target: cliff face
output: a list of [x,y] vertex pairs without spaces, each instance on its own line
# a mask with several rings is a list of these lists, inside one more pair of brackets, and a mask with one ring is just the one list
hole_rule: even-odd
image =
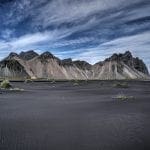
[[10,55],[0,62],[0,77],[21,78],[26,78],[30,77],[35,79],[36,78],[62,79],[145,79],[149,78],[149,75],[148,70],[146,66],[142,60],[138,58],[134,58],[130,52],[128,51],[123,54],[114,54],[109,58],[101,62],[95,63],[97,64],[92,65],[84,61],[72,61],[72,59],[69,59],[61,60],[53,55],[49,52],[44,52],[43,54],[39,55],[33,51],[30,51],[26,52],[21,52],[19,55],[15,53],[10,53]]
[[135,59],[129,51],[128,51],[123,54],[114,54],[109,58],[108,58],[102,62],[100,62],[94,65],[94,78],[101,79],[136,79],[149,78],[149,75],[148,70],[146,66],[142,60],[137,57]]
[[0,62],[0,77],[5,78],[3,77],[7,77],[13,79],[17,79],[28,78],[29,76],[26,71],[24,67],[16,60],[15,59],[11,59],[9,60],[4,60]]
[[112,60],[117,61],[121,61],[126,64],[126,65],[135,69],[145,74],[148,74],[148,70],[146,66],[142,60],[137,57],[135,59],[132,55],[131,52],[127,51],[123,54],[118,54],[120,55],[115,54],[111,57],[109,58]]

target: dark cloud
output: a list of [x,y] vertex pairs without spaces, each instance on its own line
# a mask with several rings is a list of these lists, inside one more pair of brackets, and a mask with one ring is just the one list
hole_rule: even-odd
[[1,5],[8,3],[16,1],[14,0],[0,0],[0,5]]

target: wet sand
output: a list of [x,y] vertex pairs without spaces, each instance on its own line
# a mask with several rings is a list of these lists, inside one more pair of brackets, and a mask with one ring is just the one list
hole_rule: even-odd
[[[26,83],[18,82],[11,83],[16,87],[26,89],[22,92],[9,91],[1,91],[0,98],[0,150],[149,150],[150,148],[150,82],[134,81],[128,82],[130,88],[117,88],[112,86],[115,81],[93,81],[89,82],[83,82],[76,86],[71,82],[59,82],[55,83],[43,82]],[[134,97],[134,99],[124,100],[113,99],[118,94],[123,94]]]

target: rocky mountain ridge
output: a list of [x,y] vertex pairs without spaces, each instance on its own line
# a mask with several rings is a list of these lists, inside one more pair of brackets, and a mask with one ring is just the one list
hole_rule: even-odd
[[149,79],[149,73],[147,68],[143,61],[137,57],[136,58],[132,56],[131,52],[127,51],[123,54],[114,54],[110,57],[93,65],[89,64],[88,62],[79,60],[73,61],[71,58],[62,60],[56,57],[48,51],[43,53],[40,55],[32,50],[26,52],[22,52],[19,54],[14,53],[10,53],[9,56],[4,59],[0,62],[0,77],[2,78],[7,77],[13,79],[21,79],[30,78],[37,79],[41,78],[50,79],[87,79],[85,80],[90,79],[90,80],[95,79],[103,80],[120,79]]

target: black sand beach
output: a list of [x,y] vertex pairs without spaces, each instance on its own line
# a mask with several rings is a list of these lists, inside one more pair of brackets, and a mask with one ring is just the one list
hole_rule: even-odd
[[[149,150],[150,148],[150,82],[146,81],[128,81],[129,87],[127,88],[116,88],[111,85],[116,81],[94,81],[92,82],[87,82],[79,83],[79,85],[75,85],[71,82],[59,82],[55,83],[43,82],[26,83],[16,82],[11,83],[16,87],[22,88],[26,90],[21,92],[10,91],[8,92],[2,91],[0,95],[0,150]],[[114,99],[114,97],[119,94],[123,94],[134,97],[133,99],[125,100]]]

